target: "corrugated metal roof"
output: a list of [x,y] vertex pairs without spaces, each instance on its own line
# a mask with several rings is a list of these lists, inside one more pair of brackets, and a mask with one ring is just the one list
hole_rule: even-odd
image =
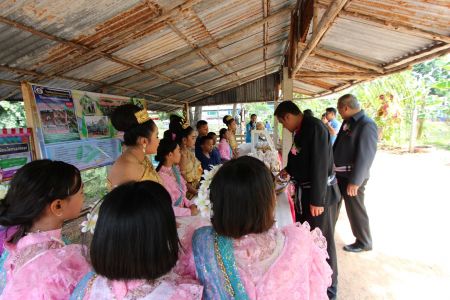
[[[112,92],[120,95],[143,96],[162,103],[199,101],[201,99],[259,78],[280,70],[288,42],[290,27],[290,13],[297,0],[135,0],[127,1],[113,0],[79,1],[60,0],[56,6],[53,0],[0,1],[0,64],[8,67],[0,70],[0,79],[13,81],[28,80],[60,87]],[[360,0],[350,2],[321,41],[318,48],[349,56],[391,71],[388,65],[404,57],[422,55],[417,52],[446,45],[440,40],[409,32],[399,32],[381,22],[394,22],[446,36],[450,35],[450,9],[448,2],[423,0],[397,1]],[[364,72],[363,68],[351,62],[321,54],[309,57],[296,76],[302,81],[302,72]],[[313,79],[310,75],[303,83],[296,83],[295,87],[312,95],[341,86],[353,80],[326,77]],[[19,89],[5,83],[0,85],[0,99]],[[332,0],[319,0],[322,13]],[[40,76],[24,75],[23,70],[38,72]],[[154,107],[173,109],[159,104]]]

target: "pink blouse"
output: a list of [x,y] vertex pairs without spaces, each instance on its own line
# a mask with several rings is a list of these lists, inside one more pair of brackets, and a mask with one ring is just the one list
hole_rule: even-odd
[[[174,212],[176,217],[187,216],[191,216],[191,211],[189,207],[194,203],[187,199],[186,194],[187,193],[186,182],[183,176],[182,177],[180,171],[180,179],[181,185],[177,182],[177,178],[173,172],[172,168],[162,166],[158,173],[163,181],[163,185],[169,193],[171,197],[173,205]],[[181,204],[177,207],[176,203],[180,196],[182,197]],[[179,167],[177,165],[176,167],[179,172]]]
[[218,150],[219,148],[220,155],[223,161],[227,161],[231,159],[232,157],[232,152],[231,147],[227,140],[224,138],[222,139],[221,139],[218,145]]
[[89,282],[89,286],[83,300],[106,300],[115,299],[120,300],[125,299],[156,299],[179,300],[201,300],[203,288],[197,281],[189,279],[184,279],[172,273],[171,273],[151,282],[143,280],[113,281],[101,276],[96,276]]
[[[327,262],[326,241],[318,227],[311,232],[308,222],[303,224],[298,223],[279,229],[274,228],[262,234],[250,234],[239,239],[233,241],[234,254],[238,270],[249,299],[271,299],[275,300],[296,299],[327,299],[327,289],[331,284],[331,277],[332,271]],[[181,257],[176,271],[187,275],[195,273],[195,265],[191,246],[186,250],[190,253]]]
[[79,280],[91,269],[82,254],[83,249],[81,245],[64,245],[61,239],[61,229],[51,231],[35,233],[22,237],[16,244],[5,243],[5,249],[9,252],[9,256],[5,262],[4,267],[7,276],[6,285],[0,299],[10,300],[39,299],[68,299]]

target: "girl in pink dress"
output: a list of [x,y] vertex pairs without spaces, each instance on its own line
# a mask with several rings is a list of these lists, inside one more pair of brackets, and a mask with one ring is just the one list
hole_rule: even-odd
[[175,141],[170,138],[165,138],[160,141],[155,159],[160,162],[157,168],[158,173],[162,180],[164,186],[171,196],[174,213],[176,217],[196,215],[198,213],[196,205],[186,198],[186,192],[187,194],[186,182],[182,175],[178,166],[181,158],[180,147]]
[[6,196],[0,203],[0,225],[10,227],[15,227],[12,234],[7,237],[5,243],[5,250],[0,261],[0,299],[10,300],[17,299],[68,299],[76,284],[90,269],[89,265],[82,254],[83,248],[79,245],[65,245],[61,238],[61,229],[64,221],[78,217],[84,201],[83,186],[78,168],[63,162],[46,160],[37,160],[26,165],[17,172],[12,180]]
[[233,156],[233,153],[230,145],[228,140],[229,140],[230,135],[228,129],[224,128],[222,128],[219,132],[219,143],[218,147],[222,161],[223,162],[230,160]]
[[171,272],[177,261],[180,248],[175,219],[170,196],[163,186],[153,181],[143,181],[124,184],[111,191],[105,198],[100,207],[99,214],[90,250],[90,256],[94,272],[89,273],[80,281],[70,299],[99,300],[121,299],[201,300],[203,287],[194,280],[182,278]]
[[263,163],[255,158],[245,156],[225,163],[217,172],[210,185],[210,198],[212,205],[212,226],[203,227],[195,231],[192,242],[193,259],[197,276],[204,288],[203,299],[209,300],[218,299],[269,299],[273,300],[300,299],[327,299],[327,288],[331,283],[331,270],[327,262],[326,241],[318,228],[311,232],[308,224],[297,224],[278,229],[274,227],[275,190],[271,173]]

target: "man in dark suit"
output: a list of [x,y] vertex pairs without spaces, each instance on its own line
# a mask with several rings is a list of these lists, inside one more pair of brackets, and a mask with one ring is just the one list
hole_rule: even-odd
[[[375,122],[365,114],[355,96],[348,94],[339,98],[338,103],[338,111],[344,120],[334,145],[334,158],[338,183],[343,198],[353,234],[356,239],[355,243],[344,246],[344,251],[355,252],[368,251],[372,249],[372,239],[369,224],[369,220],[364,201],[364,197],[365,187],[369,178],[369,171],[375,156],[377,148],[378,132]],[[342,198],[338,205],[338,214],[342,203]]]
[[288,174],[295,180],[297,189],[296,206],[296,220],[300,222],[308,222],[312,228],[320,228],[327,241],[327,249],[329,256],[328,262],[333,270],[332,285],[328,290],[329,299],[335,299],[337,294],[337,262],[334,238],[334,228],[338,201],[340,196],[333,169],[333,154],[329,132],[321,121],[311,116],[304,116],[296,105],[291,101],[282,101],[275,110],[275,115],[283,126],[294,134],[294,142],[288,157],[287,167],[281,173]]

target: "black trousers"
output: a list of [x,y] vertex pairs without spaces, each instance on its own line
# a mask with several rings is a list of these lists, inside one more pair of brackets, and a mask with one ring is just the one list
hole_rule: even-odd
[[348,216],[352,231],[352,232],[356,239],[356,242],[360,244],[364,248],[372,249],[372,239],[370,230],[369,219],[366,208],[364,203],[365,189],[368,179],[364,181],[362,185],[359,187],[357,195],[353,197],[348,195],[347,192],[348,178],[337,176],[338,184],[342,197],[338,204],[337,210],[336,221],[339,215],[339,213],[343,200],[345,203],[346,211]]
[[302,191],[301,204],[301,212],[298,208],[299,203],[296,204],[296,221],[303,223],[306,221],[311,225],[311,229],[318,227],[322,232],[327,241],[327,250],[329,257],[327,261],[333,271],[332,278],[332,286],[328,290],[328,295],[330,299],[334,299],[337,293],[338,275],[338,270],[336,250],[334,237],[335,225],[335,221],[337,217],[337,203],[324,207],[324,212],[320,216],[314,217],[311,214],[309,196],[309,192],[307,189]]

